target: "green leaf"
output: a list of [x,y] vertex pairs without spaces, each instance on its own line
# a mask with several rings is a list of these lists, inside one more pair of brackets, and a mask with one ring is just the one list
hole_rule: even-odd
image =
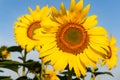
[[[92,70],[89,66],[87,69],[87,72],[92,72]],[[98,68],[96,68],[95,71],[98,71]]]
[[112,73],[110,72],[94,72],[95,76],[102,75],[102,74],[106,74],[111,76],[114,77]]
[[28,60],[27,62],[22,65],[26,67],[27,67],[29,71],[37,73],[40,73],[41,71],[41,63],[37,62],[39,61]]
[[18,57],[19,59],[23,61],[23,57]]
[[15,72],[18,72],[19,65],[22,64],[20,62],[9,60],[3,60],[5,61],[1,60],[0,61],[0,68],[6,68],[11,70]]
[[71,79],[74,80],[81,80],[78,78],[74,78],[76,79]]
[[0,72],[5,72],[2,70],[0,70]]
[[22,50],[21,46],[11,46],[10,48],[9,46],[7,50],[10,52],[22,52],[23,48]]
[[60,80],[67,80],[68,79],[66,75],[64,76],[56,75],[58,76]]
[[0,52],[8,48],[6,47],[8,46],[1,46],[0,48]]
[[8,76],[0,76],[0,80],[14,80],[12,79]]
[[29,79],[25,76],[23,76],[16,79],[17,80],[27,80]]

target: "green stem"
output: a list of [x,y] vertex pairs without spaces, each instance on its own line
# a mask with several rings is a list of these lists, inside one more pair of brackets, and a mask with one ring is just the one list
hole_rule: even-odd
[[92,72],[91,80],[95,80],[95,76]]
[[94,68],[93,70],[92,68],[92,71],[91,80],[95,80]]
[[40,80],[45,80],[45,66],[43,62],[42,61],[41,59],[41,71]]
[[68,80],[72,80],[72,73],[68,68]]
[[82,79],[83,80],[85,80],[84,76]]
[[[24,53],[23,60],[23,65],[26,61],[26,57],[27,53],[26,48]],[[23,76],[27,75],[25,73],[25,66],[23,66],[22,76]]]
[[41,80],[39,76],[35,73],[34,73],[38,80]]

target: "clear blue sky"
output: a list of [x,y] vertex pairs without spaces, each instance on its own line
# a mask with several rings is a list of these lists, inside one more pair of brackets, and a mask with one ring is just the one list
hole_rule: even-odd
[[[38,5],[42,7],[46,5],[47,3],[50,7],[51,6],[53,5],[59,9],[59,6],[61,2],[65,2],[64,3],[68,10],[69,6],[70,0],[0,0],[0,46],[3,45],[11,46],[16,44],[14,40],[13,27],[14,23],[17,19],[19,17],[27,13],[29,13],[28,8],[29,5],[32,9],[35,9],[36,5]],[[91,8],[89,14],[89,15],[96,14],[98,17],[99,23],[97,24],[105,27],[108,31],[110,35],[114,35],[116,37],[117,41],[117,44],[120,48],[120,4],[120,0],[84,0],[84,3],[85,5],[89,3],[91,4]],[[114,74],[115,77],[113,78],[109,76],[98,76],[103,78],[103,80],[120,80],[120,75],[119,77],[120,69],[120,65],[118,65],[118,67],[110,71]],[[11,57],[14,59],[19,55],[15,54]],[[107,68],[103,68],[100,70],[107,70]],[[119,57],[120,57],[120,52],[118,53]],[[120,64],[120,61],[117,63]],[[1,72],[0,74],[1,76]]]

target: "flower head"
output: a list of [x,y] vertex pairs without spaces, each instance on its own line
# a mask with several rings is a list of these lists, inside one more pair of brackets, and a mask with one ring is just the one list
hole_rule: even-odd
[[5,51],[2,51],[2,56],[6,58],[10,58],[10,54],[7,50],[3,50]]
[[[27,52],[28,52],[34,48],[35,46],[40,44],[39,40],[34,37],[32,37],[36,34],[33,32],[37,29],[41,29],[39,30],[43,31],[42,27],[44,27],[45,30],[45,26],[49,26],[47,25],[51,23],[48,21],[50,21],[48,17],[50,9],[49,10],[48,6],[44,6],[44,7],[40,9],[39,5],[38,7],[37,5],[35,10],[32,10],[29,6],[28,10],[30,11],[30,14],[26,14],[19,18],[18,19],[17,23],[16,21],[14,27],[15,39],[18,44],[22,46],[21,47],[27,50]],[[45,23],[47,24],[44,24]]]
[[52,71],[48,69],[47,68],[46,73],[45,80],[61,80],[55,75],[57,75],[55,71]]
[[[88,17],[86,17],[90,8],[90,4],[88,4],[84,9],[83,6],[83,0],[81,0],[76,3],[76,0],[71,0],[70,7],[69,11],[68,9],[67,11],[63,3],[61,3],[60,10],[59,12],[55,7],[53,7],[51,8],[52,12],[51,17],[52,21],[55,23],[52,28],[50,33],[43,33],[43,36],[41,37],[42,47],[40,51],[40,57],[43,57],[43,60],[44,62],[51,61],[52,66],[56,69],[59,69],[60,71],[64,70],[67,65],[69,65],[69,70],[75,69],[74,70],[75,72],[77,77],[80,77],[81,73],[84,77],[86,74],[86,68],[89,66],[96,68],[96,63],[99,62],[99,59],[103,59],[104,54],[105,56],[105,50],[102,48],[106,48],[108,44],[108,41],[107,32],[104,28],[100,26],[96,26],[98,22],[96,19],[97,17],[96,15],[92,15]],[[38,37],[38,34],[34,36],[34,37]],[[36,28],[36,32],[38,31]],[[39,37],[41,36],[40,34]]]
[[9,51],[8,51],[6,46],[2,46],[0,49],[0,57],[5,58],[10,58],[11,55],[10,55]]
[[116,46],[116,38],[115,40],[114,36],[112,36],[109,42],[108,50],[105,49],[107,54],[104,60],[103,59],[102,65],[108,64],[107,65],[107,67],[110,69],[114,68],[113,67],[117,66],[118,57],[117,52],[119,48]]

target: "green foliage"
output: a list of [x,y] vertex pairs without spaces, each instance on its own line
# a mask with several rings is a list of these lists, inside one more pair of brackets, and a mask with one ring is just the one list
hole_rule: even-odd
[[4,51],[3,50],[7,49],[7,46],[1,46],[0,48],[0,52]]
[[0,72],[5,72],[2,70],[0,70]]
[[0,60],[0,68],[6,68],[11,70],[17,73],[19,68],[19,66],[21,63],[16,61],[8,60]]
[[41,71],[41,64],[37,61],[29,60],[27,61],[22,65],[28,68],[30,72],[36,73],[40,73]]
[[111,76],[114,77],[112,73],[108,72],[94,72],[95,76],[102,75],[106,74]]
[[0,80],[14,80],[9,77],[11,76],[0,76]]
[[[23,54],[19,57],[17,58],[23,61],[21,62],[15,61],[13,60],[3,59],[1,55],[0,64],[0,68],[3,68],[11,70],[17,73],[18,75],[18,71],[20,67],[22,68],[23,66],[24,69],[27,68],[27,70],[26,73],[25,71],[26,75],[23,75],[17,78],[17,80],[34,80],[29,78],[28,79],[27,75],[30,71],[30,73],[33,72],[31,73],[36,73],[36,74],[41,72],[41,63],[39,61],[35,61],[31,60],[26,61],[26,58],[27,54],[25,50],[23,51],[26,53],[22,53],[23,49],[19,46],[14,46],[6,47],[8,46],[4,46],[0,47],[0,53],[2,56],[2,51],[5,50],[7,50],[9,52],[18,52],[19,54]],[[8,76],[0,76],[0,80],[13,80]],[[1,73],[5,71],[1,70],[0,70]]]
[[[23,49],[19,46],[13,46],[9,47],[3,46],[1,47],[0,48],[0,54],[3,54],[1,53],[3,50],[7,50],[9,52],[17,52],[21,54],[22,55],[17,58],[19,59],[23,62],[20,62],[12,60],[4,59],[0,59],[0,68],[3,68],[11,70],[17,73],[18,73],[19,68],[22,67],[23,67],[23,73],[24,71],[25,73],[25,75],[22,75],[15,80],[39,80],[39,78],[38,78],[41,74],[42,65],[39,61],[35,61],[31,59],[30,59],[26,61],[27,54],[28,54],[24,49],[24,52]],[[75,77],[71,80],[80,80],[85,78],[86,77],[81,75],[81,78],[77,78],[74,76],[76,76],[74,71],[73,68],[70,72],[69,70],[69,66],[68,64],[63,72],[61,72],[62,76],[61,75],[57,75],[60,79],[61,80],[68,80],[69,77],[68,76],[69,73],[72,77],[73,76]],[[105,74],[109,75],[113,77],[113,75],[109,72],[99,72],[98,69],[97,69],[93,71],[92,70],[91,68],[87,68],[87,72],[89,72],[96,77],[99,75],[101,75]],[[12,80],[10,76],[0,76],[0,80]],[[31,79],[26,75],[29,73],[31,73],[35,74],[34,78],[32,79]],[[47,65],[51,62],[49,60],[45,65]],[[5,71],[1,70],[0,70],[1,73]],[[27,71],[25,72],[25,70],[27,67]],[[23,51],[24,53],[22,53]]]
[[7,50],[10,52],[20,52],[21,53],[23,49],[22,50],[21,46],[10,46],[12,47],[8,47]]
[[31,79],[30,79],[26,76],[22,76],[16,79],[17,80],[33,80]]
[[4,56],[2,54],[3,51],[6,50],[7,50],[7,46],[1,46],[0,49],[0,58],[4,58]]

